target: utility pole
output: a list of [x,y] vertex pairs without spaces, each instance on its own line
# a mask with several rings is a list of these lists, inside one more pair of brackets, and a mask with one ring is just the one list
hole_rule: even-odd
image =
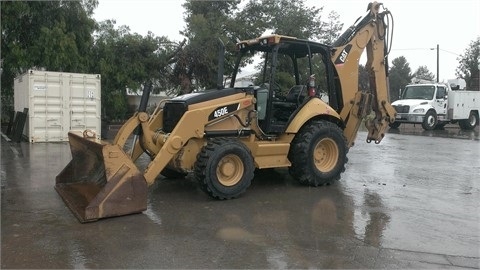
[[439,45],[438,43],[436,48],[437,52],[437,73],[436,80],[438,84],[439,82]]
[[479,61],[477,73],[478,81],[478,91],[480,91],[480,63]]
[[[436,81],[438,84],[439,80],[439,44],[437,44],[436,49],[437,54],[436,63],[437,72],[436,73]],[[435,50],[435,48],[430,48],[430,50]]]

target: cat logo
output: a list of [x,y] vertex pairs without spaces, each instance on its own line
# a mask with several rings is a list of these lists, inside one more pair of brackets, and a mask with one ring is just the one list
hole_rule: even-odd
[[335,61],[334,64],[336,65],[340,65],[344,64],[350,51],[352,47],[351,43],[350,45],[349,43],[342,51]]

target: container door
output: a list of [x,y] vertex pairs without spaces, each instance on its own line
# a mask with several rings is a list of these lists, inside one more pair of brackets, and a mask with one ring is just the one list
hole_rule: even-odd
[[62,134],[63,130],[62,122],[63,116],[63,97],[62,93],[63,83],[59,76],[46,73],[39,73],[30,75],[30,89],[31,93],[30,97],[29,120],[29,137],[29,141],[34,142],[61,141],[64,139]]
[[94,76],[78,75],[70,75],[70,130],[76,132],[82,132],[87,129],[94,131],[100,140],[101,127],[100,112],[100,80]]

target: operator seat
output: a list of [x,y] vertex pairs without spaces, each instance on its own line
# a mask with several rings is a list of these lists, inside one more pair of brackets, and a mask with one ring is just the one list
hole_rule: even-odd
[[297,106],[301,104],[305,98],[307,93],[306,92],[306,86],[304,85],[294,85],[289,91],[286,97],[286,101],[288,102],[295,103]]
[[281,100],[283,101],[274,101],[274,107],[292,108],[296,108],[302,103],[306,96],[306,86],[304,85],[293,85],[295,86],[291,87],[284,99]]
[[294,85],[289,91],[286,96],[282,101],[273,101],[273,114],[275,119],[286,123],[294,112],[298,108],[305,98],[307,93],[306,92],[306,85]]

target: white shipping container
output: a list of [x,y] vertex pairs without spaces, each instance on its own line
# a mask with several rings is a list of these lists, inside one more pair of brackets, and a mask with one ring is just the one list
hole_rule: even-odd
[[101,78],[99,74],[86,74],[29,70],[28,72],[17,77],[14,82],[14,105],[15,111],[23,111],[25,107],[29,109],[28,114],[23,133],[30,142],[55,142],[68,141],[68,132],[83,133],[84,130],[89,129],[95,132],[97,139],[101,139]]

